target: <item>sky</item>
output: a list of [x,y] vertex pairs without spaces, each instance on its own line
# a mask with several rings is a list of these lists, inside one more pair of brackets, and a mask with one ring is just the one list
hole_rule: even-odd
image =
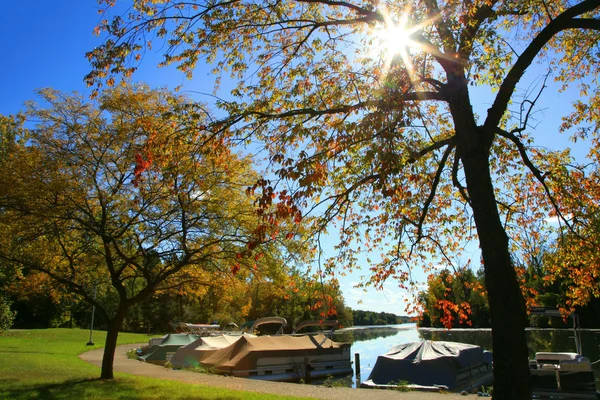
[[[0,18],[0,52],[3,56],[0,65],[0,114],[13,114],[22,109],[25,102],[36,98],[35,91],[48,86],[66,92],[76,91],[82,94],[91,94],[91,89],[86,87],[82,77],[91,69],[85,56],[86,52],[101,44],[102,38],[93,35],[94,28],[102,18],[98,13],[99,6],[95,0],[21,0],[4,2]],[[403,315],[405,293],[399,290],[394,282],[385,283],[383,291],[357,289],[353,287],[360,279],[356,273],[340,279],[346,304],[354,309],[390,312]],[[541,100],[540,110],[536,115],[539,125],[536,139],[540,145],[553,148],[572,147],[576,153],[582,154],[587,150],[584,143],[574,145],[568,142],[565,136],[556,136],[555,131],[560,122],[561,107],[577,98],[577,91],[558,93],[554,90],[547,90]],[[152,87],[162,87],[171,89],[183,84],[184,91],[212,92],[212,78],[205,67],[199,66],[191,82],[175,70],[155,67],[161,50],[157,48],[154,52],[146,55],[141,69],[134,76],[134,80],[144,82]],[[488,92],[475,90],[473,96],[475,108],[482,113],[489,107],[492,98]],[[522,92],[530,88],[530,82],[539,81],[540,71],[534,71],[520,87]],[[478,251],[475,247],[471,252],[471,257]],[[421,273],[417,278],[424,279]]]

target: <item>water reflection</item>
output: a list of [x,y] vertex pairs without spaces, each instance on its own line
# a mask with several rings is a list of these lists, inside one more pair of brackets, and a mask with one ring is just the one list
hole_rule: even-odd
[[[351,353],[360,353],[361,371],[361,381],[365,381],[372,370],[378,356],[384,354],[394,346],[403,343],[423,340],[450,341],[473,344],[492,351],[492,342],[491,329],[454,329],[450,330],[430,328],[417,329],[416,324],[404,324],[381,327],[361,327],[344,329],[334,335],[334,340],[352,343]],[[531,359],[534,357],[535,352],[542,351],[576,352],[572,329],[542,329],[534,328],[526,330]],[[593,362],[600,359],[600,330],[581,330],[583,355],[589,358]],[[593,365],[598,389],[600,390],[600,362]]]
[[365,381],[368,377],[374,366],[378,356],[383,354],[397,344],[422,340],[417,329],[415,324],[403,324],[401,325],[389,325],[385,327],[369,327],[349,328],[342,330],[334,335],[334,341],[344,341],[352,343],[351,351],[353,356],[357,352],[360,356],[360,365],[361,381]]

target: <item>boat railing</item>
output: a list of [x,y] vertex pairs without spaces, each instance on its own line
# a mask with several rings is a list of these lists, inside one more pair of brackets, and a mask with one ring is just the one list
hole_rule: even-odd
[[335,330],[339,325],[339,320],[305,320],[296,325],[291,335],[302,335],[307,333],[299,333],[300,330],[310,327],[315,327],[319,328],[319,333],[322,333],[331,339],[332,336]]
[[266,318],[261,318],[255,321],[254,322],[248,331],[249,333],[253,333],[257,330],[259,326],[270,324],[275,324],[280,326],[274,335],[282,335],[284,329],[287,325],[287,319],[280,317],[264,317]]
[[565,314],[561,313],[559,309],[554,307],[533,306],[529,308],[529,314],[534,315],[550,317],[559,317],[564,318],[566,316],[571,318],[574,326],[572,326],[576,350],[578,354],[583,354],[581,335],[581,332],[578,314],[575,313]]
[[207,336],[213,334],[219,333],[220,325],[216,324],[194,324],[186,323],[190,333],[195,335],[202,336]]

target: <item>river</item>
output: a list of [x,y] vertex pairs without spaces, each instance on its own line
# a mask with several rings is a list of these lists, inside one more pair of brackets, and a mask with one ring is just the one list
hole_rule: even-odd
[[[378,356],[385,353],[397,344],[423,340],[440,340],[474,344],[478,345],[487,350],[491,350],[491,329],[454,329],[450,330],[430,328],[417,329],[416,324],[401,324],[403,325],[371,326],[347,328],[337,332],[334,336],[334,340],[352,343],[352,356],[357,353],[360,355],[360,365],[361,381],[365,381],[373,368]],[[532,328],[527,330],[527,335],[531,359],[537,351],[553,351],[576,352],[572,329],[542,329]],[[581,329],[583,355],[587,357],[593,362],[600,360],[600,330]],[[600,361],[593,365],[595,374],[596,386],[600,391]]]

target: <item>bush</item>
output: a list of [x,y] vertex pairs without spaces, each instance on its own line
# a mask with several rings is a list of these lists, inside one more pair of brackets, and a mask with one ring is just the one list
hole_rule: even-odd
[[12,301],[7,298],[2,296],[0,299],[0,333],[1,333],[11,328],[17,313],[11,310]]

